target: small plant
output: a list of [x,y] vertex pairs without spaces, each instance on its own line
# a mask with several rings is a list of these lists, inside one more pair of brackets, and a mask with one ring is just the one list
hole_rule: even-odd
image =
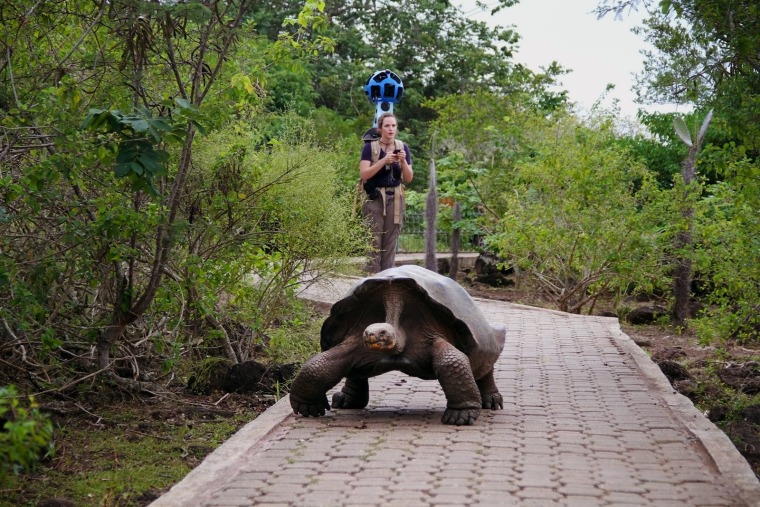
[[51,423],[45,415],[39,412],[38,407],[33,397],[27,398],[28,403],[24,407],[14,385],[0,388],[0,420],[3,424],[0,434],[0,484],[5,483],[11,474],[17,474],[31,467],[41,459],[52,455],[54,451],[52,440],[53,429]]
[[311,312],[299,302],[293,302],[289,319],[279,322],[278,326],[270,328],[267,333],[269,338],[264,349],[264,358],[267,362],[277,364],[302,363],[320,351],[319,344],[320,329],[323,317]]

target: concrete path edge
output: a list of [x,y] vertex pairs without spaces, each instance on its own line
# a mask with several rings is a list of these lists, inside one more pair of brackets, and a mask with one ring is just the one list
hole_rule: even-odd
[[231,478],[235,475],[236,469],[256,445],[293,413],[290,404],[288,395],[286,395],[242,428],[209,455],[181,481],[177,483],[167,492],[150,504],[150,507],[170,507],[197,505],[200,498],[209,498],[213,492],[222,487]]
[[760,483],[749,464],[730,440],[727,435],[701,413],[694,405],[690,399],[677,392],[660,369],[642,349],[628,336],[621,329],[617,319],[609,317],[609,327],[612,335],[623,350],[631,356],[644,376],[650,383],[650,388],[653,393],[657,393],[686,428],[702,445],[710,458],[722,475],[730,479],[739,489],[738,495],[750,506],[760,506]]

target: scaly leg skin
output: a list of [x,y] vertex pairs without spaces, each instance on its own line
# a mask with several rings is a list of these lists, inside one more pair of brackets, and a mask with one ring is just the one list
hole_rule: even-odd
[[325,411],[330,409],[326,394],[328,390],[335,386],[348,373],[349,367],[346,351],[344,345],[340,345],[315,356],[305,363],[292,383],[290,393],[290,404],[296,414],[316,417],[325,415]]
[[447,399],[447,407],[442,417],[442,424],[460,425],[473,425],[480,414],[481,400],[480,394],[472,373],[469,360],[465,354],[440,337],[433,342],[433,368]]
[[334,393],[332,400],[332,408],[358,409],[362,409],[367,406],[369,399],[369,388],[368,379],[364,378],[358,378],[349,376],[340,392]]
[[503,409],[503,399],[496,386],[493,374],[493,369],[485,376],[476,382],[481,396],[483,409],[490,409],[494,410]]

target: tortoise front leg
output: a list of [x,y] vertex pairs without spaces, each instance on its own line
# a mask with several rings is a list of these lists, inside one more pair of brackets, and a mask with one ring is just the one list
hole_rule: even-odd
[[349,376],[340,392],[333,393],[332,408],[361,409],[367,406],[369,399],[369,386],[367,378],[353,377]]
[[328,390],[337,385],[340,380],[347,375],[350,369],[345,343],[317,355],[310,359],[304,364],[292,383],[290,393],[290,403],[295,413],[305,416],[323,416],[326,410],[331,410],[326,395]]
[[442,417],[442,423],[457,425],[473,425],[480,413],[481,399],[478,387],[473,376],[469,360],[465,354],[443,339],[438,337],[433,343],[432,360],[434,372],[440,383],[447,399],[447,406]]

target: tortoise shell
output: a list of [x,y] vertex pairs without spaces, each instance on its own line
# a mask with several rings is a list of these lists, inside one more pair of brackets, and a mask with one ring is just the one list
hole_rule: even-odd
[[320,344],[323,351],[343,342],[348,335],[362,331],[371,323],[385,322],[385,309],[382,297],[392,285],[401,284],[410,289],[409,296],[417,299],[417,304],[421,304],[429,309],[437,324],[454,331],[452,345],[467,355],[473,367],[475,378],[479,378],[482,369],[489,371],[502,351],[505,338],[505,329],[501,326],[491,326],[470,295],[454,280],[416,265],[406,265],[388,269],[361,280],[355,284],[343,298],[334,304],[322,327]]

